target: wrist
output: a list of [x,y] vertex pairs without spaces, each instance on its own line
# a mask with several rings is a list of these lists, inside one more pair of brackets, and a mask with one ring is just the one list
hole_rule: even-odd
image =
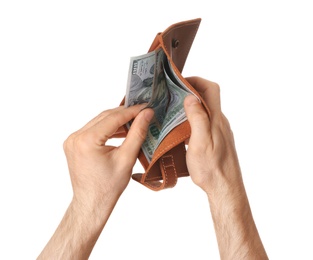
[[106,208],[101,204],[97,205],[94,203],[87,202],[87,200],[82,200],[74,196],[61,222],[55,232],[46,246],[37,259],[45,259],[49,258],[58,259],[87,259],[91,252],[114,207],[114,204],[108,203]]
[[221,214],[230,214],[234,217],[234,214],[243,215],[247,213],[251,213],[248,199],[242,178],[240,170],[232,172],[232,174],[227,174],[224,172],[219,171],[215,171],[215,174],[211,174],[210,181],[203,188],[208,198],[210,205],[212,213],[218,215],[221,211]]
[[234,194],[232,195],[243,193],[245,194],[245,190],[242,177],[241,172],[239,165],[231,165],[225,164],[221,167],[212,167],[208,172],[203,175],[207,176],[201,186],[201,187],[209,197],[215,197],[215,196],[219,197],[225,195]]
[[112,192],[106,191],[108,192],[98,192],[93,191],[89,192],[81,192],[83,193],[75,192],[71,202],[71,206],[79,213],[88,216],[92,218],[106,218],[104,212],[111,212],[115,206],[120,196],[120,194]]
[[229,187],[222,192],[211,192],[208,196],[213,221],[221,257],[223,259],[268,259],[253,218],[249,202],[244,187],[236,187],[238,188]]
[[240,218],[245,217],[251,214],[250,206],[246,192],[243,184],[235,185],[224,184],[224,186],[217,189],[210,190],[207,194],[211,210],[213,216],[217,216],[217,218],[223,217],[219,215],[225,215],[232,216],[232,218],[236,218],[237,216]]

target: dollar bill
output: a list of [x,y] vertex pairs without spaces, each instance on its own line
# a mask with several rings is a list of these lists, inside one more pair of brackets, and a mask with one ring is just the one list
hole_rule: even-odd
[[130,63],[126,94],[125,99],[125,106],[128,107],[136,104],[147,103],[151,100],[153,83],[154,76],[155,60],[155,53],[153,52],[147,54],[136,57],[132,57]]
[[[154,109],[154,117],[151,121],[149,126],[147,135],[142,147],[143,152],[150,163],[154,152],[166,135],[174,128],[186,120],[186,117],[183,105],[184,98],[189,94],[192,93],[183,83],[175,73],[164,52],[161,48],[152,52],[139,56],[131,58],[130,63],[127,85],[125,104],[126,107],[131,106],[136,104],[147,103],[147,107]],[[129,122],[128,127],[131,127],[131,122]]]

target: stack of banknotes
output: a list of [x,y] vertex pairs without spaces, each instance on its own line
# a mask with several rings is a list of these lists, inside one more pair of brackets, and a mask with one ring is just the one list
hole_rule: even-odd
[[[189,94],[193,94],[191,90],[188,89],[175,73],[162,48],[156,50],[143,55],[131,58],[130,63],[125,100],[125,106],[128,107],[136,104],[147,103],[147,107],[154,109],[154,117],[149,126],[147,136],[142,146],[143,152],[149,163],[151,160],[154,152],[166,135],[175,127],[187,119],[185,113],[183,105],[184,98]],[[130,128],[132,122],[128,122],[127,127]]]

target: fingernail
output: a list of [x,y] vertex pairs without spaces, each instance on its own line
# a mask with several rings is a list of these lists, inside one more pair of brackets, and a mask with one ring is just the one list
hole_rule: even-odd
[[143,112],[146,113],[144,115],[146,120],[149,122],[151,121],[154,115],[154,110],[152,109],[147,109]]

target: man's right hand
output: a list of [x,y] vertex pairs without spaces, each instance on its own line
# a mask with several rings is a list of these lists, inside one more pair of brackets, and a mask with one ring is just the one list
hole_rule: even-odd
[[194,183],[204,190],[208,196],[218,244],[221,259],[268,259],[267,255],[260,238],[254,221],[243,182],[240,168],[235,146],[233,135],[228,121],[221,111],[220,96],[220,88],[216,83],[197,77],[187,78],[190,83],[201,95],[209,110],[210,114],[209,116],[203,106],[195,97],[191,95],[186,97],[184,103],[186,115],[191,127],[191,134],[186,155],[188,171]]

